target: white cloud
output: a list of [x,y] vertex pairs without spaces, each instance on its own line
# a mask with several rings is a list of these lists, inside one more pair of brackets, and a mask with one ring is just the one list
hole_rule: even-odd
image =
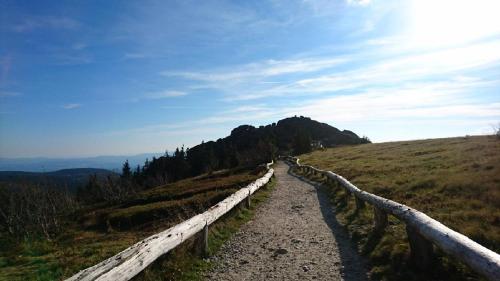
[[[348,90],[353,91],[359,91],[369,88],[393,85],[429,79],[434,80],[457,75],[466,72],[497,65],[500,61],[500,40],[494,40],[458,47],[424,51],[418,51],[406,48],[376,55],[362,50],[356,53],[340,56],[335,55],[284,60],[270,60],[230,67],[210,69],[202,72],[178,71],[171,71],[161,72],[164,76],[181,78],[192,81],[189,87],[194,90],[203,89],[212,89],[225,95],[226,101],[260,99],[275,96],[284,96],[320,94],[329,94]],[[380,45],[384,46],[390,42],[394,42],[395,38],[383,38],[380,40],[372,39],[365,43],[369,46]]]
[[414,84],[395,88],[380,88],[373,90],[368,90],[357,94],[334,96],[336,97],[323,98],[308,102],[303,105],[295,106],[285,110],[285,115],[298,114],[309,116],[315,119],[324,120],[328,122],[350,122],[381,121],[408,119],[439,119],[453,117],[467,118],[500,117],[500,102],[492,103],[478,102],[468,97],[466,93],[477,86],[478,81],[471,82],[466,79],[457,79],[447,82]]
[[228,112],[233,113],[241,113],[254,112],[259,111],[270,110],[270,108],[262,104],[257,104],[259,105],[247,105],[239,106],[235,108],[228,111]]
[[171,90],[163,90],[165,91],[155,92],[149,93],[145,95],[145,98],[148,99],[160,99],[178,97],[185,96],[188,94],[187,92]]
[[174,76],[197,81],[208,82],[236,82],[251,79],[264,79],[276,76],[288,74],[314,72],[335,67],[348,61],[348,59],[344,57],[337,57],[333,58],[315,58],[288,60],[269,60],[262,62],[248,64],[234,67],[230,67],[223,69],[213,69],[203,72],[179,72],[165,71],[160,74],[166,76]]
[[81,107],[82,105],[78,103],[69,103],[71,104],[66,104],[61,107],[64,109],[69,110]]
[[365,6],[370,4],[371,2],[371,0],[347,0],[347,4],[352,5]]
[[[429,79],[434,80],[442,76],[453,76],[461,73],[495,65],[500,62],[500,40],[488,42],[461,47],[413,54],[395,56],[388,59],[381,58],[368,65],[362,64],[355,68],[343,71],[331,70],[326,71],[320,75],[311,75],[307,78],[293,79],[279,85],[256,89],[246,85],[256,84],[254,80],[248,79],[242,81],[235,85],[234,79],[229,82],[221,81],[216,84],[209,84],[208,86],[227,92],[227,100],[244,100],[259,99],[273,96],[323,94],[349,90],[361,91],[368,88],[377,87],[385,87],[389,85],[400,85],[404,83]],[[246,88],[251,90],[238,90],[235,86],[245,89]]]

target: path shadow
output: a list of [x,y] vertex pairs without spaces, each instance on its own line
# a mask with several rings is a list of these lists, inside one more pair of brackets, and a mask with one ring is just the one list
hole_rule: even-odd
[[336,241],[342,266],[341,272],[344,280],[349,281],[369,280],[366,269],[365,263],[362,257],[358,253],[349,236],[347,231],[343,225],[337,221],[334,211],[334,207],[330,202],[328,195],[320,183],[314,182],[308,179],[292,173],[291,167],[288,163],[284,162],[289,168],[287,174],[315,187],[318,200],[320,205],[320,209],[325,221],[333,234]]

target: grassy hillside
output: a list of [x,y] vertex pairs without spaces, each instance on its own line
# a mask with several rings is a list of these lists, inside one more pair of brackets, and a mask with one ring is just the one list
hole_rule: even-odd
[[[413,207],[440,221],[449,227],[462,233],[479,243],[497,252],[500,252],[500,140],[492,136],[452,138],[370,144],[333,148],[299,156],[302,163],[333,171],[345,177],[361,189]],[[370,236],[373,213],[369,207],[356,215],[353,201],[346,205],[342,199],[345,194],[340,190],[332,190],[332,199],[338,210],[338,219],[346,225],[354,240],[358,242],[359,250],[370,257],[373,266],[372,271],[376,279],[382,278],[386,279],[415,278],[415,272],[407,271],[408,245],[403,225],[393,218],[386,233],[378,242]],[[460,264],[443,257],[434,275],[425,278],[447,279],[476,277]]]
[[[66,221],[65,231],[53,241],[32,239],[20,242],[0,234],[0,280],[55,280],[70,276],[79,270],[92,265],[114,254],[140,240],[159,231],[167,228],[196,214],[205,210],[232,193],[263,175],[263,171],[233,170],[225,170],[180,181],[148,190],[141,193],[133,199],[118,205],[98,205],[79,211]],[[164,268],[163,276],[174,276],[177,272],[166,272]]]

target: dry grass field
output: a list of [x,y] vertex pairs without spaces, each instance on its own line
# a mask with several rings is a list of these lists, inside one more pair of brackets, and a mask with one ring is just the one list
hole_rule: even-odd
[[[300,156],[301,163],[332,171],[341,175],[363,190],[388,198],[415,208],[442,222],[449,227],[466,235],[477,242],[497,252],[500,252],[500,140],[493,136],[466,137],[396,142],[348,146],[316,151]],[[372,239],[371,232],[373,221],[371,208],[366,208],[360,212],[355,212],[355,205],[352,199],[346,205],[344,191],[330,188],[332,202],[336,206],[338,219],[345,225],[361,252],[369,257],[372,267],[371,272],[375,279],[398,280],[417,280],[421,278],[441,280],[449,280],[460,279],[467,280],[479,278],[464,266],[442,255],[435,271],[419,277],[420,272],[411,270],[408,260],[409,249],[403,225],[394,218],[390,218],[390,224],[384,236],[379,239]]]

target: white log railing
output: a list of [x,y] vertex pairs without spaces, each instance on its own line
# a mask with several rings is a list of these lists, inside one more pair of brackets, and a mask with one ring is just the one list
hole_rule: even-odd
[[360,189],[341,176],[330,171],[322,170],[316,168],[308,165],[301,165],[298,158],[294,157],[285,157],[293,166],[301,170],[302,172],[325,177],[328,182],[332,181],[336,184],[344,188],[347,194],[353,194],[356,200],[356,208],[364,208],[364,202],[371,204],[374,208],[374,230],[381,234],[387,223],[387,214],[391,214],[407,225],[406,228],[410,244],[411,256],[420,268],[425,268],[432,265],[433,244],[442,249],[444,252],[470,266],[473,270],[491,280],[500,280],[500,255],[493,251],[486,248],[475,242],[466,236],[455,231],[417,210],[396,202],[370,193]]
[[205,212],[197,215],[164,231],[149,237],[139,242],[117,254],[89,268],[82,270],[70,278],[66,279],[68,281],[89,281],[93,280],[106,281],[123,281],[130,280],[158,258],[171,250],[186,240],[201,232],[198,248],[205,254],[207,250],[208,226],[246,199],[246,205],[249,206],[250,202],[250,196],[261,187],[268,183],[275,171],[270,167],[274,162],[266,164],[267,172],[264,176],[234,193]]

